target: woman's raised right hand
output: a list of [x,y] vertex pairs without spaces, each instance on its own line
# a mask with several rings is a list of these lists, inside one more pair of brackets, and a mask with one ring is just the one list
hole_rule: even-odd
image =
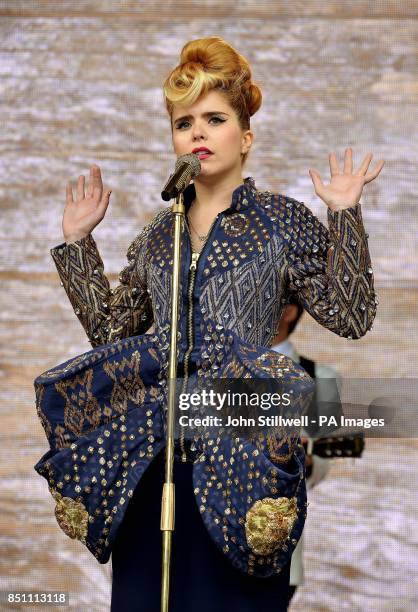
[[85,182],[84,174],[79,176],[77,186],[77,198],[75,202],[73,199],[73,193],[70,180],[67,184],[66,203],[64,210],[62,225],[64,239],[67,243],[76,241],[89,235],[92,231],[101,221],[104,217],[108,206],[111,190],[103,191],[103,186],[100,169],[96,164],[90,167],[90,179],[86,193],[84,192]]

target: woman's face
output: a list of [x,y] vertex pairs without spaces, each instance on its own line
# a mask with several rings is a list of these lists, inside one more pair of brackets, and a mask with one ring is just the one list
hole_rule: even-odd
[[172,137],[174,150],[177,156],[193,153],[195,148],[204,147],[213,152],[206,157],[199,156],[202,165],[199,180],[223,177],[230,174],[235,177],[241,176],[242,168],[242,154],[248,152],[254,136],[250,130],[242,130],[239,124],[237,116],[222,93],[216,90],[212,90],[190,106],[184,106],[174,105],[172,116]]

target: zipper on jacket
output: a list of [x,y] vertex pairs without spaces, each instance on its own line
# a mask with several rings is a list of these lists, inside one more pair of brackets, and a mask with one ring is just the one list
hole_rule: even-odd
[[[216,225],[218,220],[222,213],[218,213],[211,225],[208,235],[208,237],[201,252],[199,253],[193,251],[191,233],[187,221],[186,222],[186,226],[189,236],[192,253],[191,261],[189,269],[190,272],[188,286],[188,314],[187,318],[188,336],[188,346],[184,356],[184,369],[183,376],[182,393],[186,392],[188,380],[188,369],[190,356],[194,347],[193,328],[193,314],[194,310],[193,303],[193,298],[198,260],[202,253],[206,250],[209,243],[209,239]],[[180,426],[180,439],[181,459],[182,463],[187,461],[187,455],[185,449],[185,441],[184,426]]]
[[[186,392],[188,379],[188,368],[190,355],[193,349],[193,295],[196,276],[197,263],[200,253],[192,252],[192,256],[191,263],[189,268],[190,272],[188,288],[188,315],[187,320],[188,342],[188,347],[184,356],[184,375],[182,387],[182,393]],[[184,443],[185,441],[184,426],[181,426],[180,433],[180,439],[181,459],[182,463],[187,461],[187,457]]]

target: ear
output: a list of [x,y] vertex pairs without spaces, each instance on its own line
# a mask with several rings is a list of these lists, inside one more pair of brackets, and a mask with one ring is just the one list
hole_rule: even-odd
[[241,153],[244,154],[248,153],[251,147],[255,137],[254,138],[254,133],[250,130],[245,130],[242,135],[242,140]]

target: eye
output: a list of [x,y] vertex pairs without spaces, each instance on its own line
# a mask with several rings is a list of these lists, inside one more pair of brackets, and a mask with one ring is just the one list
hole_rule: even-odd
[[[218,116],[212,116],[211,118],[210,116],[209,122],[215,120],[215,125],[218,124],[225,122],[226,120]],[[176,129],[182,129],[183,126],[189,124],[189,122],[187,121],[183,121],[178,124],[177,123]]]
[[178,125],[177,123],[176,129],[182,129],[182,125],[183,126],[188,123],[187,121],[184,121],[180,122]]
[[220,117],[216,116],[212,116],[210,120],[215,120],[220,123],[222,123],[226,121]]

